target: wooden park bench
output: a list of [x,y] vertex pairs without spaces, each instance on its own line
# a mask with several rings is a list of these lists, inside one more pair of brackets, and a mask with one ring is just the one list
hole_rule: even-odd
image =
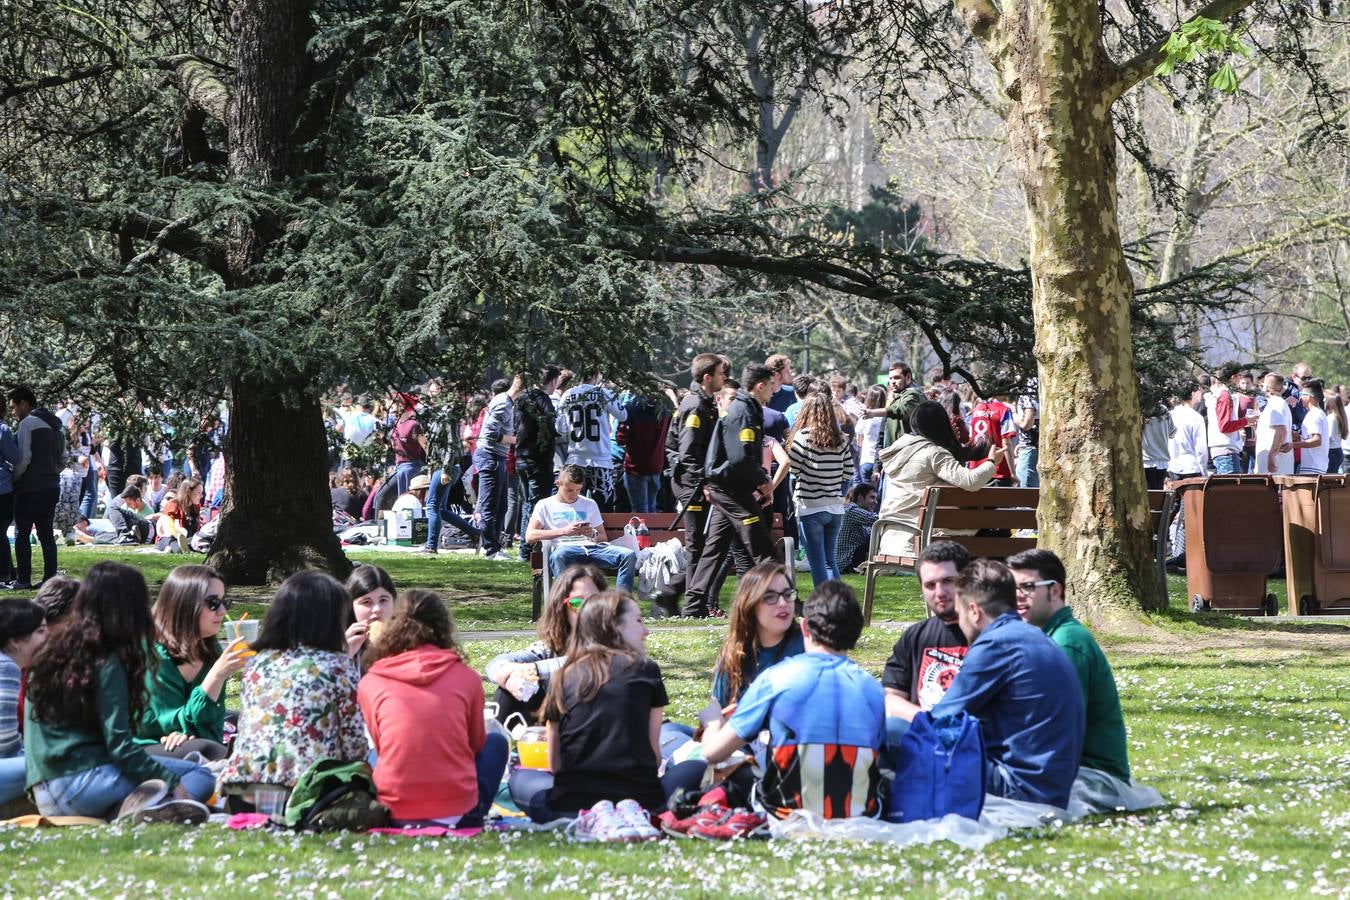
[[[677,513],[659,512],[638,514],[614,512],[601,514],[607,536],[612,539],[622,535],[624,528],[635,515],[647,524],[652,546],[673,538],[684,540],[683,526],[676,527]],[[530,558],[533,577],[532,619],[536,621],[541,617],[544,602],[551,588],[551,573],[546,561],[552,548],[552,541],[543,541],[536,547]],[[796,535],[784,535],[782,515],[775,513],[770,528],[770,534],[777,547],[781,541],[791,578],[795,581],[792,563]]]
[[[952,486],[934,486],[926,489],[921,499],[917,532],[902,554],[881,554],[880,547],[883,535],[890,529],[903,526],[897,520],[881,518],[873,525],[865,571],[864,619],[870,625],[877,577],[883,574],[899,572],[916,573],[918,555],[934,540],[951,540],[965,547],[973,557],[1000,560],[1037,545],[1034,537],[1000,537],[949,533],[955,531],[1005,530],[1014,534],[1021,529],[1037,529],[1036,511],[1039,489],[997,487],[968,491]],[[1169,554],[1168,531],[1176,496],[1172,491],[1148,490],[1150,529],[1153,535],[1158,577],[1166,593],[1165,564]]]

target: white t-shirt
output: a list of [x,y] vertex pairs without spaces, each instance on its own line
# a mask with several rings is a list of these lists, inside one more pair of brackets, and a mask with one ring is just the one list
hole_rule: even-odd
[[875,463],[880,450],[885,420],[882,416],[873,418],[859,419],[856,428],[856,432],[860,447],[860,459],[863,464]]
[[1203,476],[1207,474],[1209,459],[1205,419],[1188,404],[1184,403],[1173,408],[1171,414],[1174,430],[1168,441],[1169,455],[1168,471],[1179,474],[1193,474]]
[[588,467],[611,468],[613,464],[611,453],[611,417],[622,423],[627,420],[627,411],[612,392],[605,388],[587,384],[582,384],[567,390],[558,406],[555,424],[562,441],[566,446],[566,463]]
[[[1290,411],[1282,396],[1267,397],[1267,403],[1258,420],[1256,431],[1256,451],[1257,455],[1255,474],[1261,475],[1270,474],[1290,475],[1294,474],[1293,450],[1278,454],[1278,447],[1272,447],[1275,427],[1284,426],[1284,443],[1293,440],[1290,429],[1291,421]],[[1276,463],[1273,473],[1268,464],[1271,452],[1276,452]]]
[[1330,445],[1328,433],[1330,429],[1328,418],[1323,410],[1312,405],[1306,409],[1302,427],[1302,440],[1309,440],[1313,434],[1321,435],[1319,447],[1302,447],[1299,468],[1299,474],[1324,474],[1328,470]]
[[[603,519],[597,503],[588,497],[579,495],[573,504],[564,503],[556,493],[537,502],[534,509],[534,516],[542,528],[552,530],[564,528],[580,521],[587,522],[595,527],[602,527]],[[593,537],[583,534],[566,536],[554,539],[557,543],[578,544],[593,542]]]

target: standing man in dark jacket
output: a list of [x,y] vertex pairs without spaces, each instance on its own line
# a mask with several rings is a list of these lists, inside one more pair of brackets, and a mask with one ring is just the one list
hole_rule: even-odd
[[554,364],[546,364],[539,370],[536,385],[527,389],[516,397],[516,469],[524,485],[524,500],[521,504],[518,534],[522,535],[519,552],[521,560],[528,560],[533,548],[523,540],[535,503],[553,493],[554,476],[553,463],[558,434],[555,425],[556,409],[550,396],[556,391],[561,374],[561,368]]
[[[718,416],[716,397],[730,374],[730,360],[717,354],[705,353],[695,357],[691,365],[691,384],[689,392],[679,406],[666,440],[666,452],[674,492],[683,516],[687,559],[685,571],[678,574],[654,599],[654,608],[668,615],[675,614],[675,600],[684,593],[687,580],[691,577],[703,552],[709,505],[705,499],[703,467]],[[701,614],[697,602],[687,613],[693,615]]]
[[12,585],[16,589],[32,588],[30,532],[36,526],[44,564],[43,582],[55,576],[57,569],[57,550],[53,532],[55,511],[59,498],[59,479],[63,464],[65,445],[63,430],[59,419],[47,409],[37,407],[35,395],[29,387],[20,386],[11,390],[8,396],[11,413],[18,424],[16,436],[19,448],[19,459],[13,469],[14,499],[16,578]]
[[685,605],[686,615],[707,615],[709,594],[726,557],[737,540],[745,547],[755,564],[774,560],[773,547],[765,506],[772,494],[769,477],[762,465],[764,420],[762,406],[774,391],[774,374],[767,366],[752,364],[744,368],[741,384],[721,421],[709,448],[704,469],[707,495],[712,504],[707,539],[696,570],[690,580]]

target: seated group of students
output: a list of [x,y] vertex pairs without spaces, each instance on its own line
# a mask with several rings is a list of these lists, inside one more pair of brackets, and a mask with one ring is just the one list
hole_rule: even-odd
[[[250,811],[259,787],[290,788],[318,760],[371,761],[378,797],[395,825],[465,827],[482,824],[510,759],[508,738],[486,724],[483,680],[467,663],[446,604],[432,591],[397,591],[382,568],[360,565],[345,585],[318,571],[295,574],[282,583],[251,646],[239,640],[222,649],[217,637],[230,604],[222,578],[206,566],[181,566],[169,574],[153,606],[139,570],[102,561],[84,579],[46,585],[63,603],[0,600],[0,805],[29,796],[41,814],[188,822],[205,821],[207,800],[218,793],[230,811]],[[593,566],[571,566],[554,583],[534,645],[488,663],[501,719],[519,711],[547,724],[549,770],[515,769],[510,789],[519,808],[539,823],[577,815],[593,837],[656,835],[649,814],[663,813],[668,830],[681,826],[669,809],[676,795],[714,797],[719,808],[752,806],[775,815],[806,808],[831,818],[880,814],[882,774],[913,711],[931,703],[929,658],[965,663],[932,713],[963,709],[983,719],[993,793],[1065,806],[1078,765],[1103,765],[1083,753],[1085,728],[1092,728],[1093,689],[1070,690],[1079,675],[1063,651],[1016,613],[1038,605],[1008,568],[983,560],[965,564],[953,544],[934,544],[919,564],[925,599],[947,633],[934,639],[928,622],[901,637],[882,684],[846,657],[863,632],[862,611],[850,587],[839,581],[824,582],[799,608],[786,568],[759,564],[741,579],[698,730],[663,721],[668,698],[659,666],[647,656],[641,611],[630,593],[608,590],[605,576]],[[717,791],[705,793],[705,771],[746,749],[759,766],[740,765]],[[224,684],[242,670],[241,707],[228,750]],[[693,735],[702,751],[679,763],[670,752]],[[1043,558],[1030,592],[1049,586],[1055,574]],[[1127,778],[1121,722],[1117,755]],[[1056,608],[1049,622],[1077,625]],[[1099,678],[1104,657],[1089,666]]]

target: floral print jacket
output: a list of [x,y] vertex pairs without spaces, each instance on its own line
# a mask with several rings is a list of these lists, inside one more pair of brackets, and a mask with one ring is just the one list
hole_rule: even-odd
[[363,721],[357,702],[358,671],[354,662],[344,654],[303,647],[287,651],[263,650],[243,669],[241,693],[242,706],[234,750],[220,779],[222,784],[266,784],[293,787],[301,775],[318,760],[326,757],[349,762],[366,758],[369,749]]

